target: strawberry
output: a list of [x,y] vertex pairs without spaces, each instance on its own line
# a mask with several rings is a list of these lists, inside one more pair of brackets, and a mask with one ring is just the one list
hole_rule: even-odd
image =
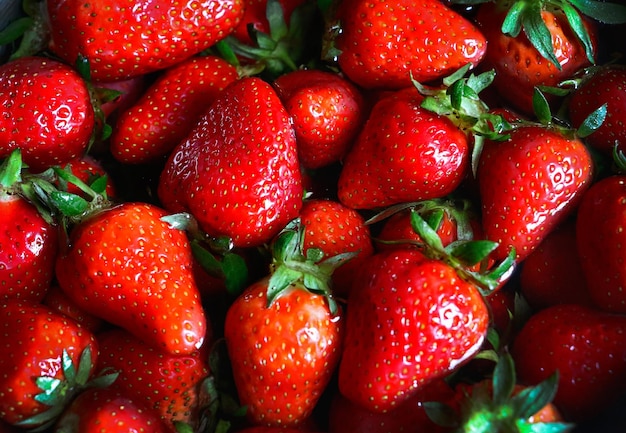
[[603,122],[587,139],[588,144],[605,153],[611,154],[616,144],[623,150],[626,144],[626,132],[622,125],[626,124],[626,65],[610,65],[594,69],[585,77],[571,95],[568,105],[568,112],[573,125],[578,128],[592,112],[606,104],[606,116]]
[[58,285],[53,284],[47,291],[41,303],[54,311],[62,314],[72,319],[81,325],[81,326],[95,334],[104,328],[106,324],[102,319],[86,312],[75,304],[75,302],[62,291]]
[[208,48],[231,32],[243,17],[243,0],[204,0],[191,4],[161,0],[147,3],[139,3],[134,0],[118,1],[113,5],[104,0],[95,0],[87,3],[77,0],[47,0],[47,8],[51,34],[49,48],[53,53],[70,63],[74,63],[80,54],[90,62],[92,79],[99,81],[115,81],[145,74],[167,68]]
[[329,274],[337,263],[333,257],[320,261],[321,251],[310,248],[304,253],[305,231],[302,225],[295,224],[282,231],[273,244],[272,273],[251,284],[233,303],[228,310],[224,325],[224,335],[235,383],[241,404],[247,407],[246,417],[254,425],[293,427],[306,423],[332,376],[339,360],[343,329],[342,311],[330,296]]
[[221,93],[193,129],[171,153],[159,180],[158,195],[165,208],[173,212],[188,211],[196,218],[202,230],[212,236],[229,236],[236,247],[256,246],[270,241],[287,223],[298,215],[303,199],[303,190],[294,132],[287,112],[270,85],[256,77],[237,79]]
[[41,171],[53,165],[63,164],[83,154],[87,149],[95,124],[95,117],[88,88],[85,82],[75,69],[58,61],[41,57],[25,57],[11,61],[0,66],[0,105],[7,110],[0,120],[0,158],[7,157],[16,147],[21,149],[24,162],[34,171]]
[[36,207],[23,196],[22,169],[21,153],[18,149],[5,159],[0,167],[0,232],[0,301],[11,299],[31,300],[37,302],[42,300],[50,286],[53,279],[55,261],[59,244],[57,230],[51,221],[43,216]]
[[626,317],[601,311],[591,307],[573,304],[563,304],[546,308],[534,314],[524,325],[516,337],[511,348],[520,381],[524,383],[538,383],[557,371],[559,375],[558,389],[553,402],[566,419],[577,422],[592,417],[618,399],[624,392],[623,384],[626,377]]
[[624,236],[621,229],[626,219],[626,209],[623,204],[626,196],[626,175],[614,175],[602,179],[593,184],[589,190],[584,194],[577,212],[576,231],[577,252],[579,256],[582,272],[591,297],[597,306],[605,310],[622,313],[626,312],[626,296],[623,289],[626,278],[626,271],[622,263],[623,257],[620,246]]
[[58,433],[98,433],[107,431],[114,432],[131,431],[136,432],[147,431],[157,433],[173,433],[175,430],[163,422],[155,411],[112,389],[90,389],[81,393],[63,413],[52,431]]
[[[266,34],[270,34],[270,24],[267,15],[267,0],[244,0],[244,13],[242,18],[238,25],[233,30],[232,35],[244,44],[251,45],[255,42],[251,37],[251,29],[253,29],[252,35],[256,32],[261,32]],[[279,0],[285,24],[289,26],[290,17],[296,8],[308,0]]]
[[41,305],[24,301],[8,301],[0,304],[1,317],[0,324],[0,346],[5,354],[0,359],[0,386],[2,390],[0,394],[0,418],[8,423],[26,428],[44,427],[51,424],[71,400],[75,393],[86,386],[93,374],[98,355],[98,346],[92,333],[81,327],[76,322]]
[[99,368],[105,370],[110,369],[119,373],[117,380],[111,385],[111,389],[115,390],[137,403],[156,411],[157,415],[171,427],[178,422],[186,423],[194,426],[198,421],[200,406],[201,383],[209,374],[208,357],[205,349],[184,355],[174,355],[158,349],[122,329],[116,328],[99,333],[97,338],[101,353]]
[[310,248],[316,248],[322,251],[326,257],[330,257],[346,253],[356,253],[353,257],[334,271],[332,277],[333,282],[332,291],[337,296],[347,296],[354,273],[360,263],[374,252],[369,229],[361,215],[354,210],[346,207],[340,203],[329,199],[311,199],[304,202],[300,212],[300,220],[306,232],[305,243],[305,253]]
[[379,0],[349,0],[341,3],[337,14],[340,30],[335,42],[335,48],[338,52],[338,65],[348,78],[360,86],[367,88],[397,89],[411,86],[411,78],[421,82],[429,82],[445,76],[470,63],[475,66],[481,62],[487,48],[485,38],[473,24],[458,13],[436,0],[422,0],[418,1],[400,0],[391,5],[387,2]]
[[576,225],[575,220],[569,219],[562,223],[549,233],[533,252],[529,254],[522,264],[519,281],[520,293],[532,308],[537,309],[545,308],[551,305],[562,303],[574,303],[586,305],[593,305],[582,269],[577,247]]
[[137,202],[128,202],[97,212],[73,227],[70,233],[69,246],[56,260],[56,277],[61,288],[80,308],[113,324],[123,327],[158,348],[173,353],[190,353],[196,351],[203,343],[208,331],[206,318],[200,302],[199,292],[193,279],[191,250],[185,232],[172,228],[162,219],[168,214],[158,206]]
[[294,123],[299,159],[304,168],[315,169],[341,161],[348,151],[364,120],[366,109],[363,97],[358,89],[349,81],[340,75],[335,73],[311,69],[303,69],[281,75],[274,81],[273,85]]
[[119,162],[135,164],[157,161],[167,156],[178,143],[192,128],[195,123],[223,88],[238,78],[236,68],[217,56],[195,56],[167,69],[159,77],[143,94],[140,100],[118,117],[111,139],[110,151]]
[[510,250],[514,248],[517,260],[521,261],[529,255],[553,229],[573,211],[592,180],[592,160],[582,141],[576,137],[569,137],[555,128],[532,124],[515,127],[506,141],[487,141],[482,151],[477,172],[482,210],[482,221],[485,237],[499,244],[494,256],[496,261],[508,255]]
[[[104,188],[104,192],[109,199],[114,199],[116,195],[116,188],[112,180],[100,162],[88,154],[86,154],[71,160],[61,167],[91,187],[99,188],[98,183],[102,183]],[[61,189],[70,193],[82,195],[80,188],[73,184],[65,181],[61,178],[57,178],[57,186]],[[95,186],[93,182],[97,183]]]

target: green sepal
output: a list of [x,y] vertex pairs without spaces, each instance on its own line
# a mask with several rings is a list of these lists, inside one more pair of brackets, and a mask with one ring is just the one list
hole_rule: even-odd
[[46,2],[37,0],[24,0],[23,5],[23,9],[27,16],[28,21],[24,21],[18,25],[20,27],[29,24],[22,29],[21,40],[16,50],[10,55],[9,59],[12,60],[23,57],[35,55],[47,49],[50,38],[50,24],[48,18]]
[[0,45],[6,45],[13,42],[17,40],[24,35],[26,31],[34,25],[34,21],[32,17],[25,16],[17,19],[8,24],[0,33]]
[[585,50],[586,56],[591,64],[595,63],[593,44],[589,35],[584,25],[582,18],[576,9],[566,1],[562,1],[561,6],[571,29],[582,44]]
[[471,242],[457,241],[452,243],[445,247],[446,252],[466,266],[472,266],[482,261],[492,252],[497,248],[498,244],[495,242],[487,240],[475,240]]
[[[493,401],[498,405],[504,404],[509,399],[513,393],[516,382],[515,366],[512,358],[508,353],[504,353],[499,358],[495,366],[492,380],[493,386]],[[532,416],[536,411],[531,413],[528,417]]]
[[447,404],[435,401],[422,402],[422,406],[429,419],[439,426],[450,428],[459,427],[458,416],[454,409]]
[[532,2],[522,15],[522,28],[531,43],[543,57],[553,63],[560,71],[562,68],[554,52],[554,47],[552,41],[552,36],[541,15],[542,9],[542,2]]
[[8,157],[4,159],[0,165],[0,186],[8,189],[12,187],[22,180],[22,171],[23,165],[20,148],[12,151]]
[[626,173],[626,154],[620,149],[618,141],[617,143],[616,141],[612,149],[612,159],[618,173]]
[[605,24],[621,24],[626,22],[626,6],[617,3],[591,0],[568,0],[573,5],[585,15],[598,21]]
[[536,87],[535,87],[533,91],[533,96],[532,100],[533,110],[537,118],[541,124],[546,125],[550,124],[552,121],[552,114],[550,106],[544,94]]
[[89,202],[83,198],[77,195],[63,191],[52,191],[49,197],[50,201],[54,206],[58,210],[65,216],[72,217],[80,216],[86,212],[89,207]]
[[583,138],[587,137],[597,130],[604,122],[606,119],[608,108],[606,103],[599,107],[587,116],[578,128],[576,132],[579,137]]
[[558,385],[558,372],[555,372],[542,382],[534,386],[525,388],[517,394],[512,397],[511,399],[515,412],[519,418],[528,419],[540,410],[547,404],[551,402],[555,397]]
[[515,38],[519,35],[522,29],[523,15],[526,7],[526,3],[522,1],[517,1],[509,11],[505,17],[501,26],[501,31],[505,34]]

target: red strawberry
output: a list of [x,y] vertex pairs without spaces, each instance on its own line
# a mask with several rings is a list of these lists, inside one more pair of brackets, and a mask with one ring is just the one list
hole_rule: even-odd
[[110,151],[117,160],[124,163],[142,163],[156,161],[167,156],[178,143],[192,128],[195,123],[216,97],[226,86],[238,78],[236,68],[222,59],[214,56],[198,56],[186,60],[169,68],[146,91],[138,102],[121,114],[111,137]]
[[160,0],[145,3],[129,0],[117,1],[114,5],[104,0],[95,0],[88,3],[78,0],[47,0],[47,7],[51,33],[50,50],[70,63],[74,63],[79,55],[86,57],[91,66],[91,75],[95,81],[115,81],[167,68],[208,48],[231,32],[241,19],[243,12],[243,0],[202,0],[192,4]]
[[606,104],[606,117],[603,123],[590,135],[586,139],[590,145],[606,153],[610,154],[617,143],[623,151],[626,147],[626,130],[623,126],[626,122],[626,65],[609,65],[592,70],[589,76],[583,78],[582,82],[573,93],[568,105],[569,115],[574,126],[578,128],[593,111]]
[[0,302],[15,298],[39,302],[45,295],[53,279],[55,261],[59,244],[57,230],[51,221],[46,220],[35,206],[22,196],[22,165],[19,151],[15,151],[5,159],[0,168]]
[[[564,2],[549,0],[532,3],[515,0],[501,0],[494,2],[486,2],[480,6],[475,18],[488,42],[486,55],[482,67],[495,70],[494,87],[507,105],[527,114],[533,114],[532,98],[534,86],[554,86],[571,77],[580,69],[591,64],[594,60],[597,36],[595,27],[586,19],[577,14],[575,19],[578,34],[571,28],[565,13],[563,3],[573,9],[568,0]],[[584,44],[579,38],[581,34],[585,35]]]
[[360,134],[346,158],[338,182],[338,197],[344,205],[358,209],[370,209],[400,203],[442,197],[451,193],[459,186],[469,167],[469,146],[467,136],[448,118],[420,107],[423,98],[415,88],[409,88],[385,97],[375,104]]
[[508,255],[511,247],[515,248],[517,260],[521,261],[529,255],[554,228],[570,214],[578,203],[582,194],[590,184],[592,176],[592,160],[583,143],[575,137],[567,137],[556,129],[531,124],[513,129],[507,141],[487,141],[482,151],[477,172],[482,210],[482,222],[486,238],[499,243],[494,257],[497,261]]
[[576,230],[577,252],[579,256],[583,275],[591,297],[597,306],[605,310],[622,313],[626,313],[626,295],[624,291],[626,280],[626,270],[623,263],[622,243],[626,241],[626,236],[622,230],[626,217],[626,175],[613,175],[597,181],[583,196],[577,213]]
[[207,325],[198,290],[193,279],[191,250],[185,232],[173,228],[162,219],[167,215],[165,211],[153,205],[129,202],[103,210],[88,218],[72,229],[68,249],[59,256],[56,263],[56,276],[61,288],[80,308],[109,322],[125,328],[154,346],[172,353],[192,353],[203,344],[207,331]]
[[305,244],[305,251],[311,248],[319,248],[324,254],[326,258],[346,253],[356,253],[355,256],[335,270],[332,275],[333,285],[332,289],[334,294],[338,296],[346,296],[349,292],[349,288],[354,277],[354,273],[360,264],[364,260],[374,252],[369,229],[365,224],[362,216],[352,209],[332,200],[326,199],[312,199],[304,202],[300,212],[301,223],[306,231]]
[[592,308],[573,304],[564,304],[550,307],[542,310],[533,315],[522,328],[513,342],[512,351],[520,380],[524,383],[538,383],[557,371],[559,375],[558,388],[554,403],[566,419],[574,421],[591,418],[615,401],[624,393],[623,383],[626,379],[626,317],[603,312]]
[[0,347],[4,353],[0,360],[0,389],[0,418],[8,423],[26,428],[40,427],[51,424],[64,407],[68,405],[76,392],[86,385],[93,373],[98,354],[98,347],[93,335],[72,320],[41,305],[19,301],[9,301],[0,304]]
[[171,427],[174,421],[187,423],[193,426],[198,422],[200,403],[201,384],[209,374],[207,350],[195,351],[185,355],[174,355],[155,348],[151,345],[121,329],[113,329],[100,333],[97,338],[101,351],[99,369],[110,369],[119,372],[119,377],[110,387],[135,401],[155,411]]
[[87,149],[95,124],[95,117],[87,85],[76,71],[65,63],[42,57],[25,57],[3,64],[0,68],[0,105],[6,110],[0,118],[0,157],[7,157],[14,149],[21,148],[24,161],[33,171],[42,171],[51,166],[65,163],[83,154]]
[[371,411],[378,412],[389,411],[400,405],[430,382],[448,374],[470,359],[481,348],[489,323],[489,313],[481,294],[473,284],[459,277],[455,269],[442,261],[428,258],[419,251],[412,249],[397,249],[376,254],[362,264],[348,300],[345,342],[339,369],[339,388],[341,393],[352,401]]
[[270,426],[293,427],[306,423],[332,376],[339,360],[343,329],[342,312],[330,296],[329,273],[334,267],[333,263],[323,260],[317,264],[315,259],[320,257],[319,251],[309,248],[305,256],[303,239],[305,232],[299,224],[297,228],[284,230],[277,238],[273,245],[272,274],[257,281],[247,288],[228,309],[224,325],[224,335],[232,368],[234,380],[241,404],[247,407],[246,416],[252,424]]
[[473,24],[458,13],[436,0],[400,0],[391,5],[383,0],[351,0],[342,2],[337,17],[342,29],[335,42],[339,67],[355,83],[366,88],[396,89],[411,86],[411,76],[419,82],[429,82],[445,76],[470,63],[475,66],[481,61],[487,48],[485,38]]
[[567,220],[550,232],[534,251],[527,256],[522,265],[519,282],[520,292],[531,307],[535,309],[545,308],[552,305],[563,303],[576,303],[590,306],[592,302],[582,269],[577,247],[576,228],[575,220]]
[[222,92],[190,133],[171,154],[160,178],[158,189],[159,198],[167,209],[176,212],[187,210],[197,219],[200,226],[209,235],[231,237],[235,246],[255,246],[269,241],[291,220],[297,216],[302,203],[303,191],[294,133],[288,114],[271,86],[258,78],[250,77],[235,81]]
[[349,81],[340,75],[334,73],[311,69],[303,69],[281,75],[272,83],[292,119],[294,124],[300,162],[305,168],[316,169],[342,160],[360,129],[364,120],[366,110],[364,100],[359,90]]
[[136,432],[173,433],[175,430],[163,422],[157,413],[123,394],[111,389],[90,389],[81,393],[63,413],[52,431],[59,433],[86,433],[119,432],[125,431]]
[[100,318],[92,314],[87,313],[81,308],[76,305],[76,303],[63,292],[58,285],[52,285],[47,291],[41,303],[54,311],[62,314],[72,319],[93,333],[100,331],[105,326],[105,322]]

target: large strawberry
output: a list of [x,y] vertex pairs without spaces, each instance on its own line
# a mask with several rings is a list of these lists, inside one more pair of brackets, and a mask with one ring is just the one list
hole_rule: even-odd
[[331,378],[339,360],[343,329],[341,309],[330,296],[329,280],[332,269],[337,265],[339,256],[331,257],[324,261],[320,250],[309,248],[304,252],[305,231],[301,225],[296,224],[280,233],[273,245],[272,273],[249,286],[231,305],[226,315],[224,334],[236,386],[241,404],[247,406],[247,417],[254,424],[272,426],[292,426],[301,425],[307,421]]
[[507,141],[488,141],[482,151],[477,172],[482,210],[482,220],[485,237],[499,244],[495,258],[505,257],[513,246],[518,260],[522,260],[531,253],[550,232],[574,210],[582,194],[591,183],[593,166],[590,154],[581,140],[577,137],[564,135],[562,131],[549,126],[529,124],[513,128]]
[[481,61],[487,48],[484,36],[471,22],[438,0],[400,0],[391,4],[383,0],[350,0],[341,2],[337,16],[340,30],[335,42],[339,67],[353,81],[359,85],[368,88],[396,89],[411,86],[411,77],[422,82],[428,82],[445,76],[469,63],[475,66]]
[[56,263],[56,276],[60,286],[79,307],[109,322],[125,328],[154,346],[172,353],[192,353],[202,345],[208,332],[206,318],[200,302],[199,292],[193,279],[191,250],[185,232],[171,227],[163,218],[168,214],[157,206],[136,202],[129,202],[99,211],[82,221],[71,230],[68,249],[59,256]]
[[203,0],[191,4],[168,0],[145,2],[134,0],[125,0],[112,3],[105,0],[95,0],[87,3],[79,0],[47,0],[47,8],[51,33],[50,50],[71,64],[81,55],[90,61],[92,77],[96,80],[113,81],[144,74],[169,67],[211,46],[231,32],[241,19],[243,12],[243,2],[239,0]]
[[210,235],[231,237],[235,246],[255,246],[269,241],[291,220],[297,216],[303,200],[303,190],[294,132],[288,113],[270,85],[255,76],[236,80],[222,92],[188,135],[172,152],[160,177],[158,195],[164,206],[174,212],[189,211],[197,220],[201,228]]
[[33,170],[41,171],[53,165],[62,164],[83,154],[88,147],[95,125],[95,117],[88,88],[85,82],[75,69],[56,60],[42,57],[25,57],[6,63],[0,67],[0,105],[3,111],[0,117],[0,157],[7,157],[14,149],[21,148],[25,163]]
[[217,56],[195,56],[167,69],[143,94],[140,100],[118,117],[111,139],[110,150],[114,157],[121,162],[134,164],[157,161],[166,157],[178,143],[192,128],[195,123],[223,88],[238,78],[236,68]]
[[43,217],[35,206],[22,196],[22,162],[19,150],[11,153],[0,166],[0,301],[15,298],[41,301],[49,288],[53,278],[55,261],[58,248],[58,238],[57,229],[50,220]]

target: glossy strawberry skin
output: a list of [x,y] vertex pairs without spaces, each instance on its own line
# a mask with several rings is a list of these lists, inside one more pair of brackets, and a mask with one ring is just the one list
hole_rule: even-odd
[[567,420],[580,421],[597,415],[623,394],[623,384],[626,377],[626,341],[626,317],[604,312],[591,307],[572,304],[564,304],[550,307],[540,311],[530,318],[517,335],[510,350],[514,357],[519,379],[522,383],[537,383],[546,378],[555,371],[559,370],[559,381],[554,403]]
[[466,135],[448,119],[420,107],[422,97],[415,88],[408,88],[384,97],[375,104],[360,134],[346,157],[338,182],[338,198],[344,205],[357,209],[371,209],[403,202],[409,202],[446,196],[458,187],[466,173],[469,162],[469,148]]
[[37,302],[41,301],[49,288],[54,276],[54,265],[59,245],[57,228],[45,220],[34,206],[18,195],[11,194],[0,186],[0,301],[15,299],[29,300]]
[[155,411],[168,426],[172,427],[175,420],[195,425],[198,421],[201,383],[209,374],[207,347],[187,354],[173,355],[152,346],[122,329],[112,329],[99,333],[97,337],[102,354],[99,364],[100,369],[110,368],[121,373],[110,388]]
[[397,89],[411,86],[410,73],[418,82],[427,82],[446,76],[469,63],[475,66],[482,60],[486,49],[486,41],[480,31],[470,22],[440,2],[429,0],[412,1],[404,0],[391,4],[380,0],[352,0],[342,2],[338,16],[341,26],[341,32],[336,41],[336,46],[341,52],[338,57],[339,67],[352,81],[365,88]]
[[267,307],[267,279],[262,279],[252,285],[232,304],[227,313],[224,334],[234,378],[241,404],[247,405],[247,417],[253,424],[271,426],[294,427],[306,422],[333,374],[341,353],[340,346],[343,335],[343,322],[341,313],[334,316],[330,313],[326,299],[322,296],[313,294],[297,286],[289,289],[275,300],[271,306]]
[[129,330],[156,347],[172,353],[192,353],[200,347],[209,333],[198,290],[193,279],[191,250],[185,232],[170,227],[162,218],[168,213],[154,205],[128,202],[100,212],[81,223],[71,231],[69,249],[58,257],[56,263],[56,276],[61,288],[80,308],[105,320]]
[[98,354],[97,342],[91,332],[79,326],[76,322],[41,305],[25,301],[13,301],[0,303],[0,347],[4,353],[0,360],[0,385],[3,391],[0,395],[0,418],[11,425],[43,412],[50,407],[33,399],[42,392],[33,379],[44,376],[51,377],[63,380],[62,358],[63,350],[67,351],[75,366],[79,364],[79,359],[85,348],[90,347],[94,364],[97,362]]
[[499,261],[508,255],[511,247],[515,248],[517,261],[521,261],[536,248],[546,235],[574,210],[582,194],[591,183],[593,167],[591,158],[583,143],[577,139],[568,139],[558,132],[539,126],[518,127],[512,131],[508,140],[500,142],[487,142],[481,155],[477,172],[482,210],[482,222],[486,238],[499,243],[493,257]]
[[111,138],[110,150],[114,157],[122,163],[136,164],[157,161],[165,158],[179,142],[192,128],[195,123],[216,97],[226,86],[238,78],[236,67],[215,56],[195,56],[169,68],[145,91],[139,101],[119,116]]
[[384,412],[400,405],[428,383],[449,373],[471,358],[483,343],[489,322],[488,310],[477,288],[459,277],[454,269],[440,261],[428,259],[418,251],[410,249],[399,249],[376,254],[362,265],[348,300],[345,343],[339,368],[339,390],[347,398],[371,411]]
[[[133,0],[123,0],[112,5],[105,0],[98,0],[87,3],[77,0],[47,0],[47,7],[51,28],[50,50],[73,65],[80,53],[89,60],[93,79],[101,81],[113,81],[137,76],[167,68],[209,47],[232,31],[243,16],[243,3],[239,0],[203,0],[188,6],[183,2],[159,1],[139,3]],[[130,25],[134,31],[127,31]]]
[[323,71],[310,69],[295,71],[281,75],[272,83],[293,121],[297,142],[299,159],[304,168],[315,169],[335,163],[343,159],[360,129],[365,118],[366,110],[364,99],[359,90],[348,80],[339,74]]
[[626,282],[626,271],[623,264],[622,246],[626,239],[622,229],[626,220],[626,176],[620,175],[614,175],[602,179],[593,184],[583,197],[578,210],[576,223],[577,251],[580,258],[582,271],[591,297],[597,306],[604,310],[622,313],[626,313],[626,296],[623,289]]
[[0,117],[0,158],[7,157],[15,148],[21,148],[23,161],[34,171],[42,171],[53,165],[62,164],[81,155],[86,151],[95,123],[94,112],[86,84],[77,72],[65,63],[41,57],[24,57],[4,64],[0,68],[0,105],[4,113]]
[[168,159],[159,181],[158,196],[165,207],[172,212],[188,211],[197,219],[201,228],[210,235],[231,237],[235,246],[246,247],[257,246],[267,242],[292,219],[298,216],[304,194],[294,132],[288,114],[271,86],[257,77],[239,79],[226,88],[214,102],[186,138],[177,146]]

